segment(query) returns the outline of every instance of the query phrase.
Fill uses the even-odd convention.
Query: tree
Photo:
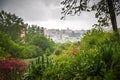
[[[43,50],[44,51],[46,51],[47,47],[50,51],[51,52],[55,51],[54,50],[54,46],[55,46],[54,42],[50,39],[42,35],[36,35],[32,37],[32,39],[29,44],[37,46]]]
[[[95,17],[98,18],[98,23],[100,24],[95,24],[95,26],[100,26],[98,27],[105,26],[109,26],[109,24],[110,20],[111,20],[113,31],[119,35],[118,30],[116,19],[116,15],[118,16],[120,13],[120,0],[64,0],[60,3],[63,5],[62,11],[63,17],[61,19],[65,18],[65,16],[71,14],[69,15],[75,14],[73,15],[78,14],[79,14],[83,11],[88,11],[88,12],[92,11],[96,11]]]
[[[44,36],[44,28],[42,27],[40,27],[36,25],[30,25],[32,26],[27,26],[26,31],[25,41],[28,42],[35,36],[37,36],[35,35],[42,36],[40,35]]]
[[[20,18],[14,14],[8,13],[4,11],[1,11],[0,14],[0,31],[5,33],[9,35],[12,39],[13,40],[17,42],[19,41],[22,31],[25,29],[25,26],[22,18]]]

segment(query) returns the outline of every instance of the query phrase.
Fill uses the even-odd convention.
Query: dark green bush
[[[40,35],[42,36],[38,35],[35,35],[32,40],[31,40],[29,44],[32,45],[34,45],[42,49],[45,54],[45,52],[48,48],[51,53],[54,51],[55,44],[51,39],[44,37],[46,36]]]
[[[21,49],[19,45],[13,41],[11,39],[8,35],[1,32],[0,33],[0,53],[1,51],[0,56],[1,58],[2,56],[5,57],[9,54],[10,55],[13,57],[18,57],[20,54]]]
[[[43,55],[43,53],[42,49],[36,46],[32,45],[26,45],[22,47],[21,55],[18,57],[25,58],[33,58]]]

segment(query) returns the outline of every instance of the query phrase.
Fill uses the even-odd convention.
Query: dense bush
[[[0,33],[0,57],[5,57],[9,54],[13,57],[18,57],[20,54],[21,49],[19,45],[13,41],[11,39],[8,35],[1,32]]]
[[[57,44],[57,46],[55,50],[54,49],[54,54],[57,55],[59,55],[63,53],[64,54],[72,54],[73,50],[73,49],[75,46],[72,42],[68,41],[66,42],[61,44]]]
[[[97,45],[105,41],[106,40],[110,39],[110,34],[111,36],[110,32],[106,32],[102,30],[97,30],[93,29],[93,30],[88,31],[82,39],[81,42],[81,46],[84,48],[92,48]]]
[[[115,36],[111,33],[109,33],[101,31],[94,31],[90,33],[89,32],[89,36],[88,33],[83,39],[81,42],[82,46],[81,44],[81,50],[80,48],[79,53],[76,57],[75,60],[72,64],[71,66],[72,72],[78,73],[78,74],[77,78],[83,80],[88,80],[86,79],[93,80],[118,80],[120,79],[119,74],[120,76],[120,69],[119,71],[120,67],[120,42],[118,38],[114,37]],[[78,70],[75,69],[77,68]],[[101,36],[98,36],[99,35]]]
[[[32,45],[38,46],[38,47],[42,49],[42,50],[44,54],[46,50],[47,50],[48,48],[51,53],[54,51],[55,44],[51,39],[44,37],[46,36],[40,35],[35,35],[32,40],[31,40],[29,44]]]
[[[94,49],[90,49],[80,50],[80,55],[79,53],[75,59],[76,61],[72,64],[74,68],[71,69],[74,69],[70,71],[75,71],[75,69],[77,68],[80,70],[76,70],[76,73],[78,73],[82,80],[85,80],[83,79],[88,80],[86,79],[93,80],[118,80],[120,79],[119,74],[120,76],[120,70],[119,72],[120,66],[120,45],[118,41],[113,41],[115,42],[109,41],[105,41],[105,43],[100,44],[95,47]]]
[[[0,32],[0,57],[6,57],[7,55],[11,55],[11,57],[18,58],[32,58],[37,57],[41,55],[43,55],[43,53],[45,53],[41,48],[37,46],[24,43],[25,44],[20,44],[16,43],[13,41],[11,39],[7,34]]]
[[[43,50],[37,46],[33,45],[24,45],[23,47],[22,45],[22,50],[20,56],[18,57],[25,58],[33,58],[43,55]]]
[[[16,80],[20,77],[22,76],[26,69],[26,65],[22,60],[13,58],[9,58],[5,59],[0,59],[0,80]]]

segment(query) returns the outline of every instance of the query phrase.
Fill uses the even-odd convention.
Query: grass
[[[25,63],[29,63],[37,59],[38,57],[34,58],[26,59],[23,59]]]

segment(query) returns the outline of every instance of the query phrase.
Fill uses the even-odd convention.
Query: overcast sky
[[[62,16],[61,13],[61,8],[60,1],[62,0],[0,0],[0,10],[3,10],[9,12],[14,13],[18,16],[22,18],[26,23],[31,24],[35,24],[40,26],[43,27],[50,29],[52,28],[57,29],[64,29],[68,28],[76,30],[85,29],[90,29],[93,24],[96,23],[96,18],[95,20],[93,11],[92,13],[83,12],[80,16],[68,16],[67,15],[66,20],[60,20],[61,16]],[[120,27],[120,19],[119,21],[117,17],[118,24]]]

